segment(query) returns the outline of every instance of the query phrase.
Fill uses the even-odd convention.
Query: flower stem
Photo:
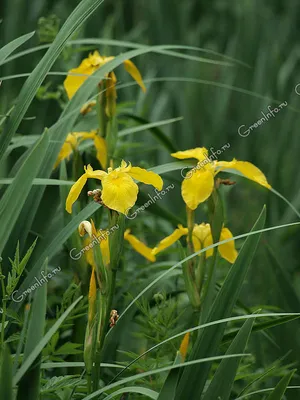
[[[0,275],[2,294],[2,305],[3,303],[2,312],[1,331],[1,349],[3,349],[4,345],[5,329],[6,311],[6,301],[7,303],[5,287],[4,282],[4,276],[2,273],[2,268],[1,261],[2,263],[2,259],[0,256]]]

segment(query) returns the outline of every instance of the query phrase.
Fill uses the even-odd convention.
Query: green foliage
[[[12,267],[11,272],[8,273],[6,289],[6,292],[7,296],[11,296],[11,295],[17,286],[18,283],[29,260],[36,245],[37,241],[37,238],[30,247],[20,262],[19,246],[19,242],[18,242],[15,254],[14,260],[9,259]]]
[[[40,17],[38,21],[38,27],[37,32],[40,44],[41,43],[49,43],[53,42],[58,33],[60,26],[60,19],[57,15],[53,14],[46,17]]]

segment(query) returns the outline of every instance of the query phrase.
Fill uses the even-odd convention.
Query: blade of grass
[[[267,400],[282,400],[285,393],[288,385],[293,376],[296,371],[296,369],[295,369],[291,371],[284,376],[282,378],[278,384],[276,386],[273,392],[268,396]]]
[[[158,374],[165,371],[169,371],[173,369],[180,368],[189,365],[193,365],[215,361],[225,358],[243,357],[250,356],[250,354],[236,354],[232,355],[225,356],[227,355],[205,358],[207,359],[200,359],[191,361],[184,363],[169,366],[149,371],[131,376],[112,384],[106,386],[102,388],[83,398],[83,400],[89,400],[94,398],[107,391],[123,384],[143,378],[147,376]]]
[[[124,114],[125,116],[130,118],[142,124],[142,125],[135,127],[128,128],[123,130],[119,131],[118,136],[123,137],[127,135],[146,130],[148,130],[165,146],[168,151],[173,152],[177,151],[170,140],[161,130],[156,128],[164,125],[173,123],[179,121],[183,119],[183,117],[179,117],[150,123],[143,118],[136,116],[132,114]]]
[[[225,324],[231,322],[242,321],[246,319],[258,318],[273,317],[278,317],[295,316],[299,318],[300,314],[290,313],[267,313],[265,314],[252,314],[235,317],[232,317],[218,320],[199,325],[195,327],[187,329],[166,339],[155,345],[141,354],[132,361],[125,366],[122,371],[118,372],[118,374],[114,377],[110,383],[116,379],[132,365],[136,363],[140,359],[152,351],[158,348],[172,340],[179,338],[188,333],[192,333],[192,332],[200,330],[216,325],[221,324]]]
[[[28,328],[25,345],[23,360],[22,365],[33,351],[38,344],[42,339],[44,335],[47,301],[47,283],[37,289],[33,299],[32,310],[30,315]],[[19,383],[17,400],[38,400],[40,391],[40,367],[41,355],[39,355],[38,360],[35,364],[34,368],[28,370]],[[47,259],[42,267],[47,271]],[[31,384],[28,386],[28,381]]]
[[[33,350],[28,356],[25,361],[15,375],[13,381],[13,386],[17,385],[20,380],[24,375],[36,359],[55,333],[59,328],[64,321],[69,315],[79,302],[82,298],[82,295],[76,300],[74,301],[60,317],[53,325],[46,334],[39,342]]]
[[[31,32],[31,33],[26,34],[12,41],[0,49],[0,66],[3,65],[11,53],[27,41],[35,34],[35,32]]]
[[[109,395],[104,398],[107,400],[109,400],[114,398],[119,395],[123,394],[132,393],[137,393],[145,396],[154,400],[156,400],[158,395],[158,393],[150,389],[145,388],[137,386],[133,387],[127,387],[120,389]]]
[[[229,399],[230,395],[234,382],[235,377],[237,372],[240,360],[238,359],[225,359],[221,361],[219,366],[214,374],[213,378],[207,390],[204,395],[203,400],[206,400],[222,398],[224,400]],[[226,353],[226,355],[244,352],[252,330],[254,319],[248,319],[244,324],[236,336],[233,340]]]
[[[20,213],[31,190],[31,187],[33,180],[36,176],[39,168],[43,161],[46,154],[49,141],[48,133],[45,133],[34,147],[26,160],[14,179],[12,183],[5,192],[0,202],[0,216],[1,220],[0,231],[0,254],[2,253]]]
[[[1,356],[0,380],[0,398],[4,400],[13,400],[13,389],[12,366],[12,360],[10,352],[7,344],[5,344]]]

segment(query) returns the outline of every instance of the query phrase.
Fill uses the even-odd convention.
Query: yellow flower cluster
[[[63,160],[69,158],[73,151],[77,150],[80,143],[84,140],[93,140],[97,153],[97,158],[102,168],[94,171],[90,164],[84,167],[84,174],[73,184],[66,201],[66,210],[71,214],[73,204],[78,198],[88,179],[97,179],[101,181],[101,192],[99,189],[99,201],[105,206],[120,213],[125,214],[136,202],[139,189],[135,180],[152,186],[161,191],[164,182],[159,175],[139,167],[135,167],[123,160],[118,168],[107,168],[107,151],[105,139],[95,131],[88,132],[74,132],[70,133],[62,147],[56,162],[55,167]],[[197,159],[197,165],[191,169],[182,182],[181,191],[183,199],[190,210],[194,210],[211,196],[215,186],[215,178],[218,173],[233,170],[253,181],[269,189],[271,188],[264,174],[255,166],[248,162],[234,159],[230,162],[224,161],[212,161],[208,159],[208,150],[202,147],[191,149],[174,153],[170,155],[180,160],[187,159]],[[70,70],[64,84],[68,97],[72,98],[76,92],[88,77],[105,64],[115,58],[101,56],[97,50],[82,61],[78,67]],[[124,239],[128,241],[134,249],[150,261],[155,262],[157,254],[173,244],[183,236],[188,236],[188,229],[180,225],[173,233],[159,242],[155,248],[151,249],[133,235],[127,229],[124,234]],[[195,252],[205,248],[213,243],[210,224],[194,224],[192,232],[192,241]],[[237,256],[234,241],[232,240],[227,243],[221,245],[217,248],[221,256],[232,264]],[[146,90],[140,73],[136,67],[130,60],[125,60],[124,65],[126,70],[144,91]],[[111,71],[106,76],[106,96],[114,95],[116,79],[115,73]],[[108,240],[102,240],[100,247],[103,255],[104,263],[109,263],[109,249]],[[232,235],[228,228],[223,227],[220,236],[220,240],[231,239]],[[101,232],[96,230],[93,222],[91,228],[83,227],[83,233],[88,232],[90,236]],[[82,114],[89,112],[93,104],[87,104],[82,109]],[[89,264],[93,265],[92,252],[87,255]],[[209,258],[213,253],[213,249],[208,249],[205,254]]]

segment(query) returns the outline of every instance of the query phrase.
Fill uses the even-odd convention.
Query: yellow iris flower
[[[78,147],[81,142],[85,140],[93,140],[96,150],[96,157],[100,163],[103,169],[105,169],[107,165],[107,149],[106,142],[104,138],[97,135],[97,131],[95,130],[89,132],[73,132],[68,134],[66,140],[63,145],[57,158],[54,168],[55,168],[59,165],[61,161],[65,159],[69,160],[70,156]]]
[[[70,214],[72,211],[72,205],[78,198],[84,186],[89,178],[99,179],[102,183],[101,201],[109,208],[124,214],[134,205],[137,199],[138,187],[134,180],[135,179],[143,183],[151,185],[160,190],[163,188],[163,181],[160,176],[151,171],[146,170],[138,167],[133,167],[122,160],[120,167],[113,170],[112,168],[108,168],[108,172],[100,170],[95,170],[89,165],[84,167],[85,173],[75,182],[70,191],[66,200],[66,209]]]
[[[110,259],[109,242],[108,237],[107,230],[104,229],[96,230],[93,220],[91,218],[91,222],[87,221],[82,221],[79,226],[78,229],[80,236],[84,236],[87,232],[88,236],[84,241],[84,247],[88,248],[92,242],[97,238],[98,238],[103,261],[103,263],[106,267],[110,263]],[[96,265],[94,259],[93,248],[90,248],[85,251],[86,260],[94,269],[96,269]]]
[[[87,221],[82,221],[79,225],[78,230],[81,237],[88,233],[87,237],[84,241],[84,246],[85,248],[89,247],[92,242],[97,238],[97,245],[99,241],[99,243],[104,265],[107,266],[110,262],[109,237],[108,230],[102,229],[96,230],[93,220],[91,218],[91,222]],[[152,254],[152,249],[147,246],[136,237],[130,233],[130,229],[127,229],[124,233],[124,238],[133,248],[137,252],[150,261],[155,263],[156,259],[155,254]],[[93,270],[97,268],[94,259],[93,248],[88,248],[85,252],[86,259],[89,265],[93,266]]]
[[[156,262],[156,256],[152,253],[152,249],[150,248],[142,242],[136,237],[130,233],[130,229],[127,229],[124,234],[124,239],[128,241],[134,249],[137,252],[147,259],[152,262]]]
[[[210,224],[201,223],[203,224],[195,224],[193,229],[192,236],[193,245],[195,251],[198,251],[209,246],[213,244],[213,240],[211,232]],[[156,255],[173,244],[183,236],[188,236],[188,229],[183,227],[182,225],[178,225],[178,227],[172,234],[160,241],[158,245],[152,250],[152,254]],[[221,256],[225,259],[231,263],[234,263],[236,259],[238,254],[235,248],[234,240],[228,242],[218,246],[218,250]],[[233,236],[228,228],[223,227],[220,236],[220,241],[232,238]],[[208,249],[206,252],[206,258],[210,257],[213,253],[213,249]]]
[[[92,53],[90,53],[88,57],[84,59],[78,67],[70,70],[69,73],[73,75],[68,75],[64,82],[64,86],[67,93],[69,100],[73,97],[76,92],[89,76],[91,75],[98,69],[108,62],[114,59],[113,55],[109,57],[101,56],[97,50]],[[132,61],[128,60],[124,60],[124,65],[126,70],[138,84],[142,89],[145,93],[146,89],[143,82],[142,77],[139,71]],[[113,87],[117,80],[114,72],[110,72],[107,77],[108,78],[108,87]]]
[[[188,172],[184,180],[183,179],[181,190],[183,198],[186,204],[190,209],[195,210],[198,206],[201,203],[208,199],[212,192],[214,187],[214,177],[220,172],[225,169],[233,169],[240,172],[246,177],[269,189],[271,188],[264,174],[255,166],[249,162],[241,161],[234,159],[230,162],[222,161],[211,161],[208,157],[208,151],[206,148],[202,147],[174,153],[170,154],[174,157],[180,159],[185,159],[194,158],[198,160],[197,166]]]

